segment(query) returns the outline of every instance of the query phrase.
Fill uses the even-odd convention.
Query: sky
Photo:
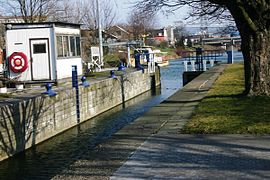
[[[167,16],[161,13],[159,13],[157,18],[158,20],[157,25],[161,27],[167,26],[170,25],[174,25],[174,22],[177,21],[182,20],[182,22],[187,15],[187,8],[181,8],[181,9],[177,11],[173,14],[171,14]],[[131,10],[131,6],[130,2],[135,2],[138,0],[113,0],[115,1],[115,5],[117,9],[117,13],[118,21],[122,22],[126,22],[127,20],[127,18]]]

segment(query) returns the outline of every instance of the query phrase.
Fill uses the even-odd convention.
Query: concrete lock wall
[[[70,89],[59,92],[56,97],[40,96],[34,97],[30,99],[7,105],[0,107],[0,161],[13,155],[50,138],[78,124],[77,120],[76,105],[76,93],[75,89]],[[79,87],[80,109],[80,122],[85,121],[130,99],[149,90],[154,86],[160,84],[160,75],[158,70],[154,76],[140,71],[136,71],[122,76],[119,76],[115,79],[107,79],[91,84],[90,87]]]

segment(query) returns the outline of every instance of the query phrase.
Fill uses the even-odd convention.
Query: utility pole
[[[98,0],[96,0],[97,8],[97,16],[98,24],[99,40],[99,52],[100,56],[99,61],[100,66],[104,66],[103,57],[103,49],[102,34],[101,19],[100,15],[100,11],[99,4]]]

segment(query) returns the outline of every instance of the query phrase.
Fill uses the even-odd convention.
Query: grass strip
[[[265,96],[255,97],[250,97],[243,95],[244,87],[244,75],[243,64],[233,64],[228,66],[222,75],[220,76],[206,96],[195,111],[190,121],[186,124],[182,130],[182,133],[199,134],[270,134],[270,97]]]

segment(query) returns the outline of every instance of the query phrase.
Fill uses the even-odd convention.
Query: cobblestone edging
[[[76,94],[75,89],[61,90],[56,97],[40,96],[40,95],[25,99],[17,98],[15,102],[0,106],[0,160],[5,159],[32,146],[50,138],[76,125],[77,125],[76,102]],[[160,75],[159,71],[156,71],[155,76],[137,71],[115,78],[105,79],[94,83],[88,88],[80,87],[79,91],[80,99],[80,122],[85,121],[126,101],[139,95],[151,89],[154,81],[155,85],[160,85]]]

